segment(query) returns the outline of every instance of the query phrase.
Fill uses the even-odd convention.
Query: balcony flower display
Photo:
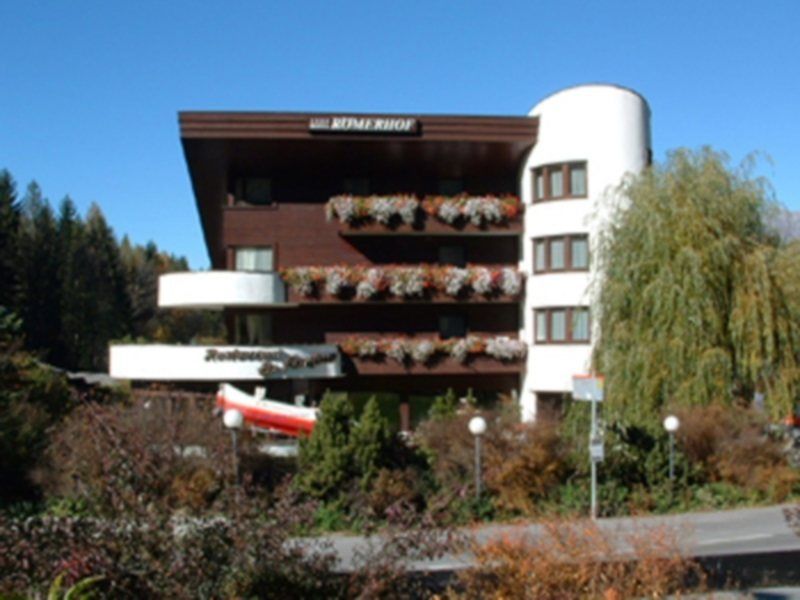
[[[328,220],[338,219],[340,223],[354,225],[373,221],[388,226],[401,223],[408,225],[415,224],[424,214],[450,225],[457,226],[468,223],[478,227],[504,223],[517,218],[521,214],[522,205],[518,197],[511,195],[475,195],[461,194],[456,196],[426,196],[421,200],[411,195],[364,196],[338,195],[331,198],[326,205],[326,216]]]
[[[354,297],[359,300],[369,300],[391,298],[411,299],[442,295],[458,298],[474,295],[489,297],[501,295],[513,297],[519,295],[522,289],[522,273],[510,267],[491,267],[470,265],[464,268],[452,266],[430,265],[405,266],[401,265],[366,266],[297,267],[282,269],[281,276],[295,294],[308,298],[326,295],[342,299]]]
[[[484,226],[490,224],[497,224],[512,220],[519,216],[522,207],[519,198],[511,195],[497,196],[490,195],[476,196],[464,194],[456,196],[428,196],[421,203],[422,209],[429,215],[435,217],[444,222],[453,225],[462,220],[476,226]]]
[[[336,218],[342,223],[352,224],[362,221],[375,221],[384,225],[388,225],[395,221],[399,221],[405,224],[413,224],[417,217],[419,206],[419,201],[415,196],[402,194],[383,196],[357,196],[347,194],[331,197],[326,206],[326,216],[329,221]]]
[[[339,343],[342,353],[353,357],[376,360],[390,359],[401,364],[426,364],[438,357],[443,358],[451,357],[463,364],[478,356],[486,356],[502,362],[514,362],[522,360],[526,356],[527,348],[525,342],[504,336],[491,336],[487,337],[470,335],[464,338],[443,340],[436,338],[415,339],[405,338],[386,338],[378,339],[363,337],[350,337]]]

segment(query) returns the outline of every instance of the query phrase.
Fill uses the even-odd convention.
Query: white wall
[[[538,104],[529,114],[539,117],[538,141],[530,153],[520,175],[520,188],[523,201],[526,205],[525,227],[520,268],[528,277],[520,336],[531,345],[520,397],[524,420],[534,419],[536,412],[536,392],[571,391],[572,376],[587,372],[590,367],[591,346],[586,344],[562,345],[533,344],[533,312],[535,308],[555,306],[586,306],[592,303],[591,286],[595,273],[533,273],[533,238],[572,233],[587,233],[592,247],[614,201],[612,192],[627,173],[637,173],[646,166],[650,147],[650,111],[644,99],[633,91],[612,85],[585,85],[564,90],[550,96]],[[544,201],[533,205],[533,169],[543,165],[573,161],[587,161],[588,199]]]

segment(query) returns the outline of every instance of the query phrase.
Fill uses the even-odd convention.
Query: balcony
[[[502,196],[487,195],[473,196],[463,194],[456,196],[436,196],[420,199],[409,195],[369,196],[363,197],[346,195],[334,196],[326,205],[326,217],[337,222],[339,233],[343,237],[358,236],[408,235],[445,236],[459,235],[516,236],[522,233],[522,205],[517,197],[508,195]]]
[[[154,344],[140,345],[111,345],[109,373],[113,378],[152,381],[254,381],[284,379],[307,379],[330,378],[342,376],[339,348],[330,344],[269,347],[231,346],[185,346]]]
[[[220,309],[224,307],[247,307],[286,305],[286,287],[278,273],[260,273],[236,271],[208,271],[206,272],[195,272],[173,273],[162,275],[159,279],[158,305],[163,308]]]
[[[346,370],[355,372],[360,375],[496,375],[521,373],[528,349],[524,342],[505,336],[486,336],[470,335],[466,337],[443,340],[435,338],[379,337],[352,337],[343,339],[338,343],[345,358]]]
[[[517,303],[523,290],[523,275],[513,267],[493,267],[472,265],[462,268],[452,266],[420,264],[415,266],[393,265],[361,265],[287,268],[280,272],[288,287],[288,297],[291,302],[301,304],[340,303],[455,303],[459,302],[480,303]]]

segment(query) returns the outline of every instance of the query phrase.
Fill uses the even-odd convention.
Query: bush
[[[486,449],[486,487],[495,494],[498,508],[526,515],[531,515],[537,513],[537,503],[551,495],[561,483],[567,472],[567,450],[556,423],[542,419],[532,424],[518,424],[508,429],[507,434],[493,436]]]
[[[677,411],[681,424],[676,436],[680,448],[690,462],[698,468],[703,482],[728,484],[746,490],[772,502],[782,502],[797,488],[800,478],[797,470],[790,467],[780,442],[767,434],[767,423],[764,416],[751,409],[735,408],[718,404],[703,407],[693,407]]]
[[[702,576],[698,566],[684,557],[679,544],[679,532],[663,527],[641,529],[618,539],[592,521],[568,522],[551,521],[543,524],[541,532],[535,537],[499,538],[474,548],[476,565],[462,572],[448,594],[450,598],[538,599],[583,598],[608,598],[663,597],[685,591],[690,577],[702,582]],[[626,544],[630,546],[630,552],[623,552],[619,549]]]
[[[78,501],[92,512],[100,516],[138,513],[142,506],[167,512],[176,508],[197,512],[209,509],[227,481],[232,479],[229,440],[219,420],[212,415],[210,404],[196,406],[181,401],[170,408],[168,402],[151,401],[102,406],[94,403],[86,403],[77,408],[54,433],[47,451],[48,466],[39,473],[39,480],[51,497],[67,498],[74,502]]]

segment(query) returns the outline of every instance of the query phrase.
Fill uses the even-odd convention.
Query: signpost
[[[589,439],[589,451],[591,470],[591,519],[597,519],[597,463],[604,461],[604,448],[602,434],[599,430],[597,420],[597,404],[603,401],[603,377],[581,375],[573,377],[573,399],[580,401],[587,401],[591,403],[591,423]]]

